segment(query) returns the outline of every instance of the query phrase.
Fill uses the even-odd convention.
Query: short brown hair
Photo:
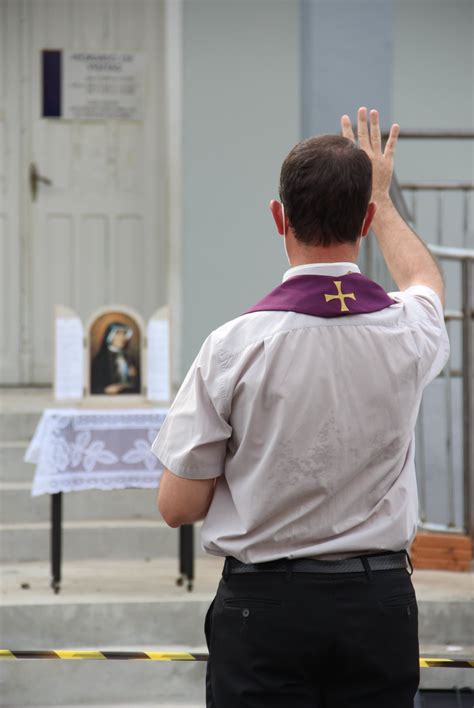
[[[280,176],[280,198],[284,205],[286,214],[298,240],[310,245],[328,246],[336,243],[355,242],[359,236],[371,194],[372,178],[372,164],[366,153],[354,143],[346,138],[335,135],[324,135],[299,142],[290,152],[283,163]]]

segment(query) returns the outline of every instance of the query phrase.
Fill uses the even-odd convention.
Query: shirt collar
[[[337,277],[351,273],[360,273],[360,269],[356,264],[349,262],[333,262],[329,263],[314,263],[301,265],[293,267],[286,271],[283,276],[283,283],[290,278],[303,275],[324,275]]]

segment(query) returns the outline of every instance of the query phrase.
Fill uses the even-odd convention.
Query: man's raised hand
[[[359,145],[371,159],[373,171],[372,182],[372,201],[379,203],[388,197],[393,170],[395,149],[399,132],[399,124],[392,124],[384,152],[382,152],[381,136],[378,111],[370,110],[370,131],[367,116],[367,110],[364,106],[358,109],[357,124],[357,129]],[[355,142],[351,121],[347,114],[341,117],[341,126],[343,136]]]

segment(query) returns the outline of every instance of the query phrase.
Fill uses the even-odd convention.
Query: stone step
[[[0,685],[2,693],[2,707],[18,707],[63,706],[65,702],[76,701],[70,708],[91,707],[92,701],[106,701],[110,708],[148,708],[160,706],[170,708],[204,708],[205,663],[178,662],[108,661],[24,661],[4,662],[0,669]],[[421,669],[420,690],[432,690],[473,689],[472,670],[440,669]],[[168,646],[165,650],[180,651],[191,647]],[[437,703],[436,705],[459,705],[456,703]],[[155,698],[152,704],[146,703],[151,697]],[[124,700],[131,701],[126,705],[122,704]],[[204,650],[202,646],[193,650]],[[107,708],[101,703],[101,708]]]
[[[0,412],[0,440],[4,443],[20,440],[24,440],[28,441],[32,438],[42,413],[42,410],[23,410],[18,412],[6,411]]]
[[[6,643],[6,648],[53,648],[142,646],[167,648],[172,645],[194,647],[203,645],[203,619],[221,575],[222,559],[209,557],[197,560],[194,592],[176,586],[178,563],[175,556],[152,561],[134,560],[74,561],[64,564],[61,593],[55,596],[49,586],[49,563],[28,563],[4,564],[2,571],[2,603],[0,607],[0,620],[2,643]]]
[[[7,442],[0,442],[0,482],[27,482],[31,483],[33,479],[35,468],[33,464],[24,462],[24,456],[28,445],[28,441],[19,440]]]
[[[177,703],[175,702],[171,703],[166,699],[164,699],[164,703],[161,699],[152,703],[131,703],[97,704],[92,705],[88,702],[87,704],[79,704],[78,703],[66,705],[55,706],[55,708],[84,708],[85,705],[89,708],[205,708],[205,703],[183,702]],[[37,706],[36,704],[35,708],[50,708],[50,706]],[[12,703],[3,708],[13,708]]]
[[[156,505],[156,489],[125,489],[123,490],[88,490],[63,494],[63,519],[68,521],[91,520],[139,519],[155,520],[160,518]],[[50,520],[50,498],[47,494],[35,497],[31,497],[31,482],[0,482],[0,523],[4,524],[13,523],[31,523]]]
[[[56,649],[63,648],[177,651],[181,650],[204,651],[203,627],[204,617],[219,581],[222,559],[207,557],[196,561],[195,591],[191,593],[175,585],[177,562],[171,558],[153,561],[76,561],[65,565],[62,592],[55,596],[49,588],[49,566],[43,562],[4,565],[2,577],[2,605],[0,609],[3,649]],[[126,700],[136,707],[153,699],[156,706],[180,702],[204,706],[204,663],[109,661],[35,661],[0,662],[3,679],[2,695],[7,705],[28,707],[41,705],[53,707],[68,704],[87,706],[100,702],[119,706]],[[472,575],[416,571],[414,581],[419,601],[421,647],[423,655],[467,658],[472,656],[472,600],[473,592]],[[463,669],[422,669],[422,688],[473,688],[474,671]],[[26,581],[30,586],[29,590],[19,589]],[[443,643],[432,638],[444,636]]]
[[[38,702],[48,708],[59,705],[64,708],[64,701],[76,700],[75,704],[67,708],[92,707],[91,701],[107,701],[110,708],[149,708],[157,706],[171,708],[205,708],[204,692],[205,663],[125,662],[46,662],[32,661],[5,662],[0,668],[0,685],[3,699],[1,705],[6,707],[33,706],[39,708]],[[469,670],[445,669],[421,669],[420,690],[473,690],[474,686]],[[190,648],[173,646],[166,649],[172,651]],[[156,698],[153,704],[141,703],[151,697]],[[134,701],[126,705],[122,704],[124,700]],[[108,708],[102,703],[99,708]],[[121,702],[111,704],[113,700]]]
[[[430,669],[421,669],[420,688],[427,690],[444,690],[468,688],[474,690],[474,669],[428,668]],[[462,644],[435,644],[423,641],[420,646],[420,655],[433,658],[449,658],[455,660],[473,660],[474,652],[473,636],[471,632],[471,638],[469,643]]]
[[[205,708],[205,703],[192,703],[188,702],[184,703],[171,703],[167,700],[164,702],[160,701],[151,703],[129,703],[125,704],[121,703],[107,704],[93,704],[87,703],[87,708]],[[84,704],[75,703],[74,705],[65,705],[57,706],[54,708],[83,708]],[[35,708],[51,708],[48,706],[35,706]],[[5,708],[10,708],[10,706],[6,706]]]
[[[4,661],[0,669],[0,684],[2,696],[2,706],[29,708],[43,705],[51,708],[69,703],[88,707],[92,704],[111,704],[118,707],[127,702],[135,708],[153,699],[153,706],[167,706],[175,708],[177,703],[190,708],[205,708],[205,674],[206,666],[204,662],[87,661],[32,661]],[[182,648],[169,645],[166,649],[175,651]]]
[[[60,647],[124,649],[137,650],[154,647],[161,651],[204,651],[203,621],[213,593],[202,592],[201,579],[196,582],[197,592],[190,593],[174,584],[179,569],[176,559],[166,558],[163,562],[87,561],[64,566],[64,579],[61,595],[53,595],[48,588],[49,567],[45,563],[4,565],[2,583],[3,602],[0,611],[3,646]],[[5,661],[0,666],[2,705],[29,707],[43,705],[50,707],[72,703],[86,707],[98,702],[119,705],[126,701],[136,706],[153,698],[155,706],[170,706],[178,704],[196,708],[204,706],[204,684],[205,664],[177,662],[71,662]],[[222,562],[218,559],[212,564],[216,587]],[[19,589],[25,582],[29,584],[30,590]]]
[[[218,584],[222,567],[222,559],[208,556],[196,559],[195,591],[190,593],[175,586],[178,565],[176,555],[145,561],[140,556],[133,560],[92,560],[64,562],[62,589],[60,595],[54,595],[49,588],[49,564],[45,562],[4,564],[2,571],[2,604],[0,614],[3,638],[19,648],[64,645],[65,637],[71,646],[111,646],[123,644],[168,643],[198,644],[202,642],[202,620],[204,611]],[[474,595],[473,574],[419,571],[413,575],[419,606],[419,637],[425,645],[472,646],[472,610]],[[178,623],[166,621],[173,616],[177,612]],[[198,634],[192,634],[197,622]],[[133,627],[134,638],[129,636]],[[27,583],[28,589],[20,589]]]
[[[162,521],[119,519],[118,520],[70,521],[63,522],[63,565],[66,566],[68,562],[89,559],[138,559],[170,557],[177,556],[179,531],[170,528]],[[50,522],[35,522],[37,523],[7,524],[0,525],[0,563],[13,563],[29,561],[48,561],[50,557]],[[199,540],[199,524],[195,532],[195,550],[198,557],[203,554]]]
[[[188,702],[184,703],[171,703],[165,699],[165,702],[160,701],[151,703],[129,703],[125,704],[121,703],[108,704],[80,704],[77,703],[73,704],[56,706],[55,708],[82,708],[87,705],[87,708],[205,708],[205,703],[192,703]],[[46,706],[35,706],[35,708],[50,708],[50,706]],[[4,708],[14,708],[11,704]]]
[[[16,387],[14,388],[0,388],[1,403],[0,408],[0,441],[3,443],[21,440],[29,441],[33,435],[34,431],[44,409],[63,406],[54,400],[51,387]]]

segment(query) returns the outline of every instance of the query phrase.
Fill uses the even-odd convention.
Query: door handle
[[[39,174],[36,164],[34,162],[30,164],[29,171],[29,176],[30,190],[32,201],[35,202],[37,198],[38,187],[38,183],[40,182],[46,185],[51,186],[53,182],[48,178]]]

